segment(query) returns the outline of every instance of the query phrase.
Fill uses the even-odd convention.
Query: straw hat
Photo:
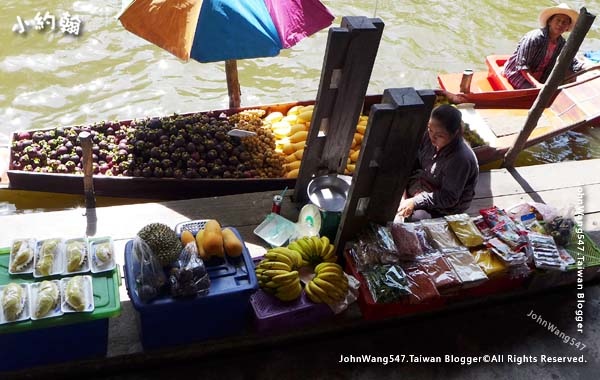
[[[558,14],[562,14],[566,15],[570,17],[572,22],[567,31],[572,30],[578,18],[579,14],[578,12],[572,9],[565,3],[562,3],[557,6],[549,7],[543,10],[542,11],[539,16],[539,22],[541,27],[546,27],[548,19],[554,15]]]

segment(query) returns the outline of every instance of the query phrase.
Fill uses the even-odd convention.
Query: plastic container
[[[211,281],[209,295],[185,299],[175,299],[165,295],[148,303],[143,303],[137,295],[136,284],[137,273],[133,267],[133,241],[129,241],[125,247],[125,277],[127,290],[132,303],[137,312],[142,345],[146,350],[191,343],[238,334],[244,330],[250,317],[249,297],[258,289],[258,283],[250,255],[245,245],[241,258],[233,264],[229,258],[221,265],[206,267]],[[231,228],[238,237],[242,240],[237,230]]]
[[[284,302],[269,294],[259,289],[250,299],[255,318],[255,327],[257,331],[263,333],[280,332],[288,330],[293,330],[303,326],[308,326],[335,316],[330,307],[325,304],[316,304],[310,301],[303,291],[301,297],[294,301],[290,302]]]
[[[388,303],[377,303],[374,301],[363,276],[358,271],[354,265],[352,257],[347,252],[344,252],[346,272],[358,279],[361,284],[359,291],[357,302],[362,314],[363,318],[367,320],[378,320],[395,317],[404,316],[421,313],[430,312],[442,309],[445,305],[445,301],[444,297],[440,297],[425,303],[411,304],[408,297],[403,301]]]
[[[106,356],[108,341],[108,317],[117,316],[120,312],[119,288],[120,278],[118,270],[92,275],[95,303],[96,307],[93,313],[73,313],[51,318],[36,320],[29,320],[0,326],[0,371],[11,371],[38,366],[83,359]],[[8,272],[9,249],[0,249],[0,286],[10,282],[25,283],[31,283],[35,279],[9,276]]]

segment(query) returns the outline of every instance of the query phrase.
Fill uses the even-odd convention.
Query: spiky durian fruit
[[[161,223],[152,223],[143,227],[137,234],[140,238],[146,242],[162,266],[168,266],[174,262],[179,256],[183,248],[180,240],[173,229],[166,225]]]

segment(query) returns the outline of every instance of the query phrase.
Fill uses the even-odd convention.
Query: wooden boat
[[[503,74],[503,68],[510,55],[489,55],[485,60],[487,71],[474,72],[471,81],[470,89],[468,93],[462,93],[461,88],[461,84],[463,73],[459,73],[439,74],[437,79],[441,88],[451,94],[460,94],[461,102],[466,103],[473,103],[476,107],[495,108],[505,108],[528,109],[532,106],[540,90],[539,88],[523,89],[514,89]],[[572,76],[567,79],[565,86],[569,86],[571,81],[588,78],[592,76],[600,75],[600,67],[593,66]]]
[[[236,179],[192,179],[154,178],[96,175],[94,179],[95,194],[99,196],[144,199],[167,200],[197,198],[291,188],[295,187],[295,179],[279,178],[264,179],[258,178]],[[480,134],[489,144],[473,148],[481,165],[500,159],[512,144],[526,117],[528,108],[523,106],[530,95],[508,90],[493,91],[502,95],[494,100],[490,92],[480,92],[480,101],[475,103],[475,107],[460,106],[470,127]],[[570,87],[563,88],[551,107],[546,110],[539,126],[529,140],[527,147],[575,127],[595,121],[600,117],[600,98],[584,99],[578,94],[591,93],[600,93],[600,77],[597,76],[584,82],[578,82]],[[55,193],[83,194],[83,180],[82,175],[26,172],[9,167],[7,172],[10,183],[10,189],[48,192]],[[278,111],[285,114],[292,106],[314,104],[314,101],[295,102],[212,111],[229,115],[248,109],[262,109],[269,113]],[[365,114],[369,113],[370,106],[381,102],[381,95],[366,96],[363,110]],[[574,99],[574,94],[580,98]]]

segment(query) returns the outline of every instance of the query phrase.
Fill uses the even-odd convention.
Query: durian
[[[148,244],[154,255],[163,267],[172,264],[179,256],[183,248],[180,240],[173,229],[166,225],[161,223],[152,223],[145,226],[139,231],[137,235]]]

